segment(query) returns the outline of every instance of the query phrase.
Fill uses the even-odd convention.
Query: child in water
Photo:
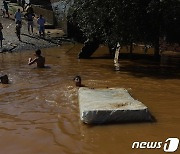
[[[4,76],[0,76],[0,83],[4,84],[8,84],[9,82],[8,76],[6,75],[2,75]]]
[[[37,68],[44,68],[45,66],[44,67],[45,63],[45,57],[41,56],[41,50],[36,50],[35,53],[36,59],[35,57],[32,61],[32,58],[29,58],[28,66],[29,65],[33,65],[31,64],[37,63]]]
[[[81,77],[79,76],[75,76],[73,80],[74,80],[76,87],[85,87],[85,85],[81,84]]]

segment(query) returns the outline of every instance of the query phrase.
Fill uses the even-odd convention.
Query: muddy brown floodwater
[[[159,149],[131,149],[133,141],[152,141],[156,142],[160,141],[164,143],[167,138],[172,137],[180,137],[180,84],[179,73],[176,69],[162,70],[157,64],[142,62],[138,60],[121,59],[121,71],[117,72],[113,71],[113,60],[106,58],[96,58],[80,60],[76,59],[77,53],[80,49],[80,45],[72,48],[72,45],[63,45],[61,48],[44,49],[43,54],[46,58],[46,63],[49,68],[43,69],[35,69],[34,66],[27,66],[27,59],[33,55],[32,51],[9,53],[0,54],[0,74],[8,74],[11,83],[7,85],[0,85],[0,154],[69,154],[73,153],[78,154],[126,154],[163,153],[163,146]],[[134,98],[142,102],[149,107],[150,111],[157,121],[150,123],[126,123],[105,125],[89,126],[84,124],[80,121],[77,94],[77,90],[72,80],[75,75],[80,75],[82,78],[82,83],[89,87],[97,88],[108,87],[122,87],[127,88]],[[103,47],[98,50],[104,50]],[[65,53],[70,49],[69,53]]]

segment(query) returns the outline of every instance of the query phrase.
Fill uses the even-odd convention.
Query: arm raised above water
[[[32,58],[29,58],[28,65],[30,65],[36,62],[37,60],[37,59],[36,57],[33,61]]]

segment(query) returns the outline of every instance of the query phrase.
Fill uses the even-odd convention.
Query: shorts
[[[8,8],[5,8],[5,12],[8,13]]]
[[[16,20],[17,21],[14,23],[19,24],[21,25],[23,23],[19,20]]]
[[[33,21],[28,21],[28,26],[33,26],[34,25]]]
[[[44,34],[45,30],[45,27],[43,26],[39,26],[39,30],[40,34],[42,31]]]

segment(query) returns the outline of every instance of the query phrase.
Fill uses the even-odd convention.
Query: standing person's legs
[[[28,32],[30,35],[30,21],[28,21]]]
[[[19,40],[20,42],[21,40],[21,36],[20,38],[21,30],[21,24],[19,22],[16,26],[16,34]]]
[[[20,41],[21,41],[20,32],[20,30],[18,30],[17,36],[19,40]]]
[[[39,33],[40,37],[42,34],[44,38],[44,26],[40,26],[39,29]]]
[[[31,32],[33,33],[33,28],[34,24],[33,21],[30,21]]]
[[[28,31],[30,35],[30,29],[32,34],[33,32],[33,21],[28,21]],[[40,31],[40,30],[39,29],[39,31]]]
[[[18,35],[19,41],[21,41],[21,35],[20,37],[21,33],[21,22],[19,26],[19,32],[18,33],[19,37]]]
[[[0,31],[0,43],[2,49],[2,47],[3,35],[2,31],[1,33]]]
[[[43,38],[45,35],[45,27],[43,25],[42,28]]]
[[[39,36],[41,36],[41,26],[39,26]]]
[[[6,13],[8,16],[9,19],[9,14],[8,9],[6,9]]]
[[[2,40],[0,40],[0,43],[2,49]]]

